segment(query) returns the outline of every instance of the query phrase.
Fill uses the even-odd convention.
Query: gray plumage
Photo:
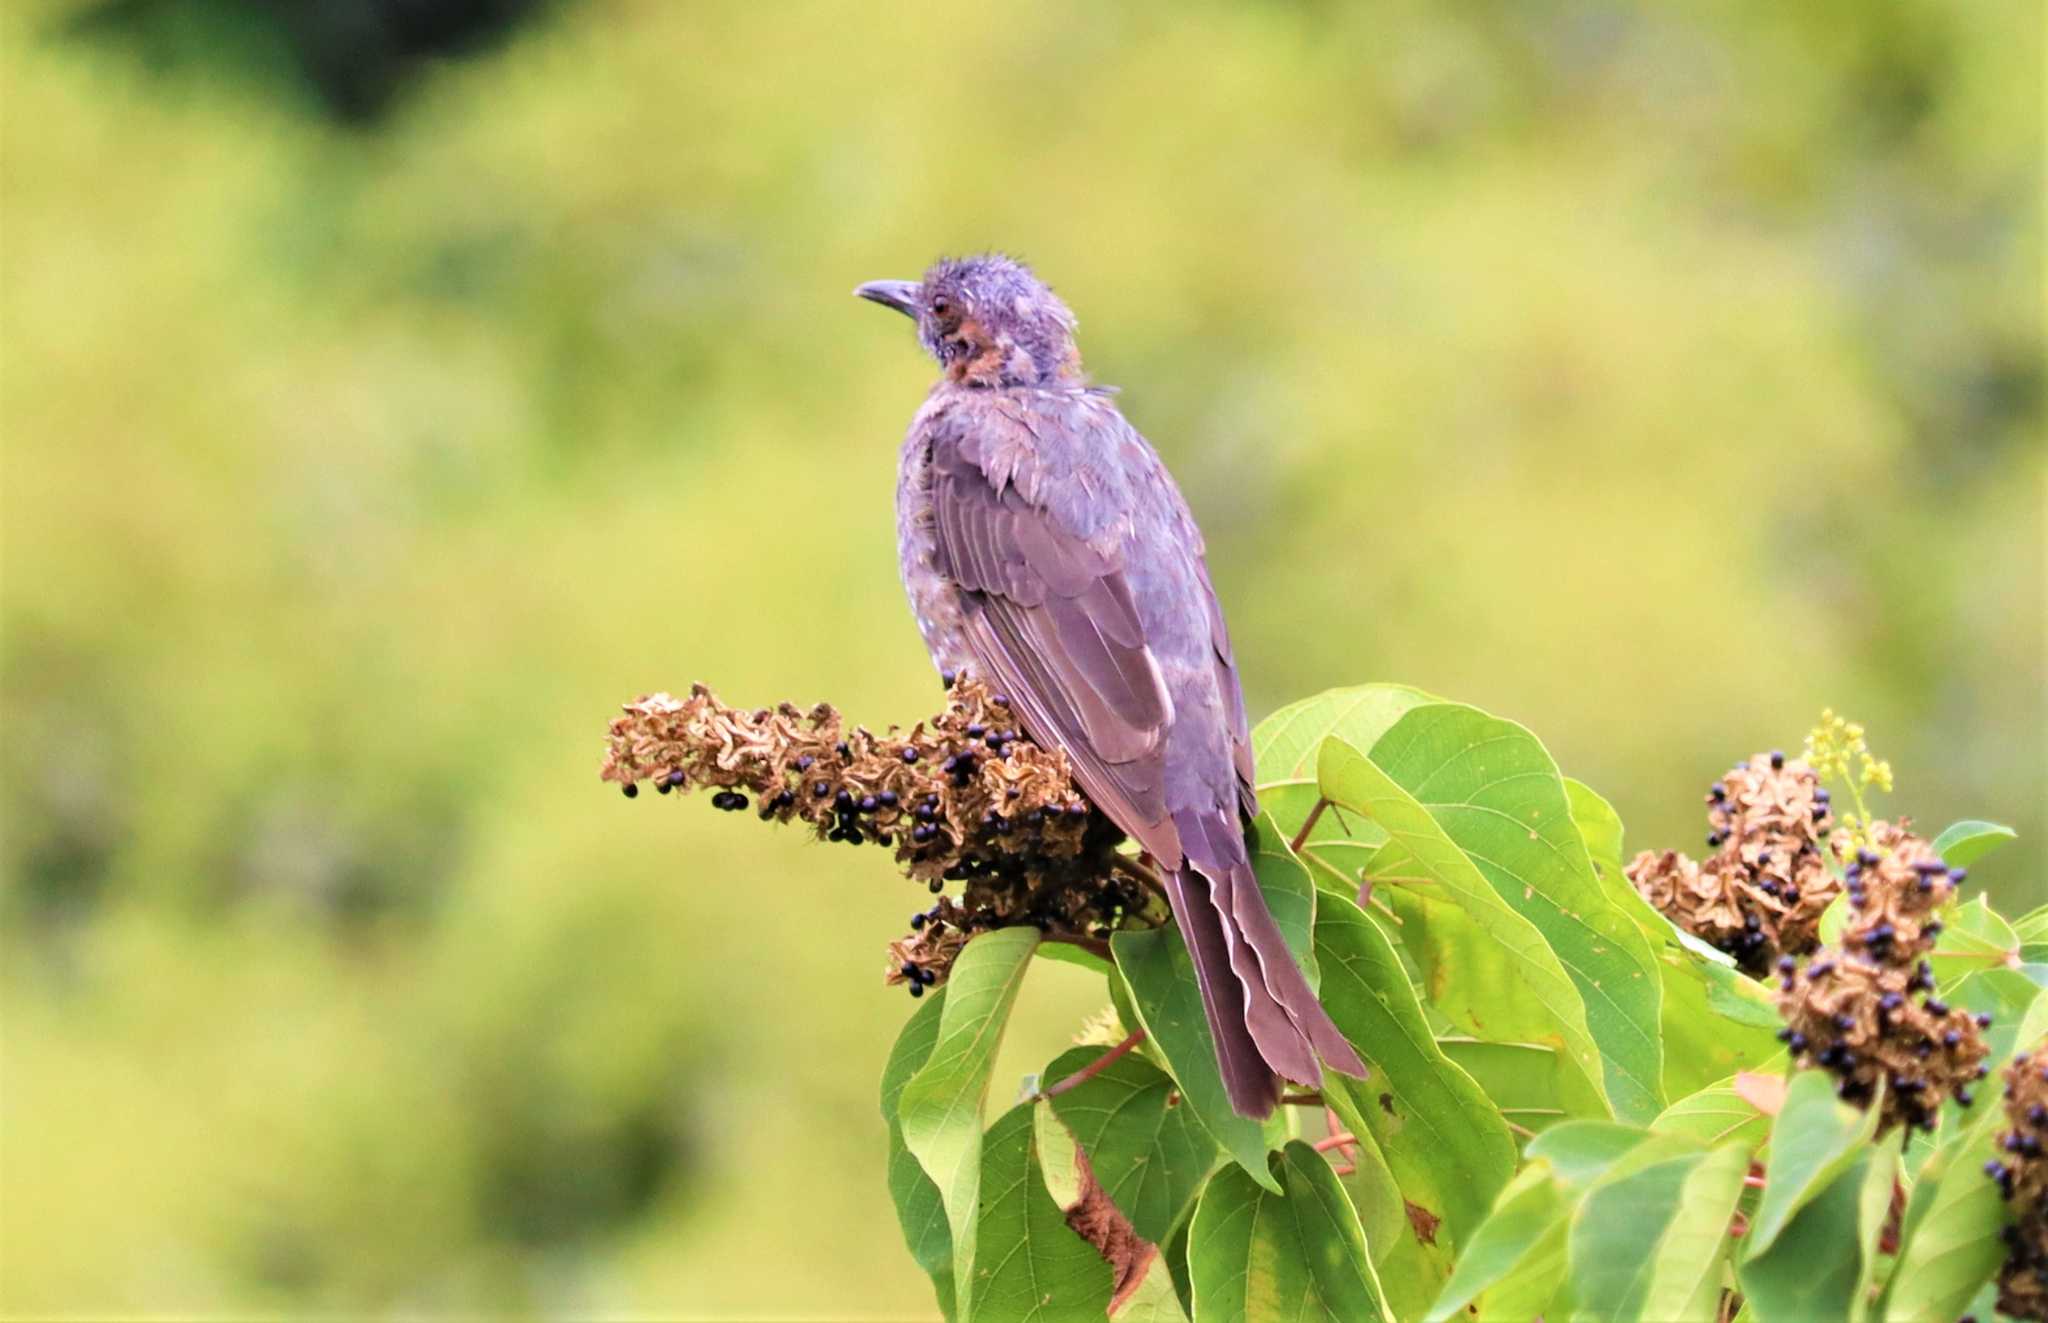
[[[1205,564],[1203,539],[1179,491],[1153,448],[1081,374],[1072,313],[1019,262],[990,256],[938,263],[920,282],[873,282],[856,292],[909,314],[944,373],[911,423],[901,452],[897,506],[902,576],[923,637],[940,670],[973,672],[1009,696],[1031,738],[1066,751],[1089,798],[1157,861],[1193,960],[1231,1102],[1244,1115],[1267,1116],[1279,1098],[1279,1078],[1320,1086],[1323,1062],[1350,1075],[1366,1071],[1309,990],[1257,888],[1242,830],[1257,808],[1246,714],[1227,631]]]

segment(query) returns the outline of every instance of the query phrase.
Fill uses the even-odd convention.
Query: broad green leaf
[[[1739,1141],[1753,1151],[1769,1136],[1772,1118],[1755,1108],[1732,1088],[1716,1085],[1691,1094],[1672,1104],[1650,1127],[1654,1133],[1675,1135],[1712,1147]]]
[[[1604,878],[1611,878],[1630,888],[1624,871],[1625,841],[1623,824],[1617,812],[1607,800],[1582,782],[1566,776],[1563,780],[1571,816],[1579,831],[1591,861]]]
[[[1964,1315],[1971,1299],[1996,1274],[2007,1253],[2001,1235],[2006,1222],[2006,1208],[1997,1185],[1985,1176],[1982,1166],[1994,1156],[1998,1110],[1987,1106],[1970,1125],[1939,1150],[1916,1186],[1884,1317],[1889,1323],[1947,1323]]]
[[[1052,1099],[1038,1099],[1033,1109],[1033,1126],[1040,1170],[1048,1193],[1065,1218],[1071,1218],[1089,1197],[1089,1173],[1098,1177],[1093,1189],[1102,1191],[1099,1166],[1055,1110]],[[1109,1318],[1127,1323],[1186,1323],[1185,1313],[1177,1300],[1171,1274],[1154,1241],[1146,1237],[1137,1262],[1127,1266],[1112,1265],[1113,1293],[1109,1301]],[[1136,1275],[1125,1282],[1122,1274],[1130,1270]]]
[[[1034,1120],[1035,1104],[1024,1103],[1010,1109],[989,1128],[983,1144],[982,1163],[984,1183],[978,1222],[978,1243],[985,1248],[983,1259],[974,1264],[973,1308],[990,1319],[1052,1323],[1056,1320],[1102,1320],[1106,1314],[1114,1284],[1110,1263],[1067,1225],[1062,1209],[1047,1187]]]
[[[907,1245],[916,1263],[932,1278],[942,1312],[950,1317],[953,1311],[951,1236],[939,1191],[904,1143],[897,1108],[904,1084],[925,1064],[937,1038],[946,989],[941,987],[920,1002],[898,1036],[882,1075],[881,1108],[888,1130],[888,1184]]]
[[[1660,1011],[1665,1043],[1664,1080],[1669,1097],[1682,1097],[1739,1071],[1755,1069],[1781,1051],[1776,1035],[1783,1023],[1767,993],[1756,982],[1737,970],[1702,959],[1679,944],[1667,941],[1656,949],[1663,982],[1664,1001]]]
[[[1409,709],[1439,700],[1416,688],[1392,684],[1373,684],[1328,690],[1280,708],[1259,723],[1251,733],[1261,799],[1273,788],[1292,783],[1310,788],[1309,804],[1313,804],[1318,752],[1326,737],[1335,736],[1359,748],[1368,748]],[[1299,816],[1291,823],[1282,817],[1281,825],[1290,831],[1299,830]]]
[[[1323,905],[1316,926],[1316,941],[1324,973],[1322,1001],[1332,1019],[1373,1070],[1363,1085],[1346,1084],[1408,1201],[1443,1219],[1443,1234],[1453,1246],[1462,1244],[1485,1218],[1494,1196],[1512,1175],[1517,1161],[1514,1140],[1498,1110],[1475,1081],[1447,1057],[1437,1043],[1391,944],[1375,923],[1350,903],[1330,897]]]
[[[1658,1135],[1644,1129],[1612,1122],[1575,1120],[1556,1125],[1529,1143],[1525,1156],[1529,1162],[1545,1162],[1566,1191],[1574,1199],[1594,1182],[1611,1172],[1637,1168],[1683,1152],[1698,1151],[1700,1146],[1681,1136]]]
[[[1188,1242],[1196,1323],[1258,1321],[1262,1323],[1307,1323],[1312,1320],[1352,1323],[1388,1318],[1356,1214],[1328,1162],[1305,1143],[1294,1141],[1272,1157],[1273,1180],[1284,1188],[1284,1199],[1261,1188],[1237,1167],[1225,1167],[1210,1179],[1197,1208]]]
[[[2043,905],[2012,921],[2012,926],[2021,944],[2020,955],[2022,960],[2028,962],[2048,962],[2048,905]]]
[[[1568,1273],[1569,1219],[1559,1218],[1506,1279],[1487,1290],[1479,1303],[1478,1317],[1485,1320],[1512,1320],[1516,1323],[1572,1317],[1574,1292]]]
[[[1439,1045],[1448,1057],[1475,1080],[1506,1121],[1536,1133],[1567,1116],[1560,1088],[1561,1060],[1557,1049],[1542,1044],[1494,1042],[1455,1036],[1439,1038]]]
[[[2006,1120],[2002,1108],[1986,1104],[1966,1113],[1945,1106],[1938,1134],[1940,1141],[1919,1172],[1903,1220],[1900,1266],[1888,1285],[1889,1317],[1955,1317],[1972,1311],[1989,1318],[1987,1311],[1951,1307],[1972,1272],[1981,1270],[1987,1257],[1994,1269],[2005,1253],[2002,1242],[1988,1246],[1980,1242],[1989,1216],[1989,1234],[1996,1238],[2005,1219],[2004,1203],[1981,1169],[1994,1154],[1996,1133]],[[2010,1056],[2019,1044],[2037,1043],[2048,1030],[2048,995],[2037,989],[2027,1006],[2013,1012],[1985,1034],[1991,1061]],[[1978,980],[1966,980],[1953,1000],[1962,1005]]]
[[[1390,1315],[1397,1319],[1417,1316],[1435,1295],[1449,1270],[1448,1256],[1423,1243],[1414,1235],[1402,1191],[1369,1128],[1339,1120],[1358,1142],[1350,1147],[1352,1174],[1340,1176],[1359,1218]],[[1347,1093],[1340,1096],[1348,1111],[1362,1122],[1363,1117]]]
[[[1751,1245],[1744,1251],[1752,1255],[1739,1267],[1739,1282],[1756,1323],[1814,1323],[1818,1320],[1853,1320],[1861,1315],[1868,1263],[1875,1251],[1870,1212],[1875,1203],[1878,1225],[1890,1198],[1895,1159],[1890,1149],[1861,1146],[1851,1151],[1850,1160],[1804,1203],[1768,1248]],[[1773,1162],[1780,1160],[1774,1141]]]
[[[1783,1025],[1774,1005],[1756,982],[1738,971],[1732,958],[1679,928],[1645,901],[1625,876],[1621,860],[1622,826],[1610,804],[1579,782],[1565,780],[1572,813],[1605,894],[1637,925],[1659,966],[1662,989],[1660,1021],[1664,1054],[1662,1081],[1667,1097],[1681,1097],[1740,1070],[1753,1068],[1776,1051],[1775,1033]]]
[[[1837,1100],[1830,1075],[1822,1070],[1800,1070],[1791,1078],[1783,1105],[1772,1128],[1765,1182],[1746,1251],[1753,1255],[1767,1251],[1801,1208],[1820,1194],[1867,1147],[1882,1110],[1875,1105],[1860,1111]]]
[[[1662,1109],[1661,982],[1649,945],[1630,916],[1612,901],[1596,876],[1573,819],[1561,777],[1547,751],[1525,728],[1459,704],[1430,704],[1408,710],[1369,751],[1368,759],[1423,804],[1504,901],[1540,930],[1581,995],[1590,1032],[1600,1051],[1608,1097],[1618,1118],[1646,1122]]]
[[[2014,928],[1992,909],[1983,895],[1979,894],[1966,903],[1954,907],[1929,958],[1937,978],[1946,989],[1972,973],[2020,962],[2020,939]]]
[[[2017,833],[2010,827],[1979,820],[1962,820],[1950,825],[1931,843],[1934,851],[1950,868],[1966,868],[1990,852],[2017,838]]]
[[[1314,953],[1313,933],[1316,905],[1316,888],[1305,864],[1290,850],[1288,840],[1268,810],[1260,814],[1251,837],[1251,857],[1260,890],[1288,947],[1313,988],[1319,985],[1320,975]]]
[[[1130,1000],[1152,1047],[1163,1058],[1196,1118],[1223,1150],[1260,1184],[1272,1181],[1266,1160],[1267,1144],[1259,1122],[1237,1115],[1230,1106],[1218,1065],[1213,1036],[1207,1023],[1192,961],[1175,925],[1155,929],[1118,932],[1111,939],[1114,959]]]
[[[1193,1218],[1184,1218],[1168,1242],[1160,1247],[1171,1277],[1176,1300],[1183,1314],[1191,1319],[1193,1310],[1192,1282],[1187,1258],[1188,1240]]]
[[[1323,794],[1336,804],[1370,818],[1386,832],[1419,877],[1413,905],[1391,897],[1403,925],[1403,940],[1425,965],[1426,990],[1431,999],[1478,1037],[1508,1036],[1556,1046],[1586,1081],[1584,1089],[1605,1102],[1601,1056],[1588,1026],[1586,1002],[1538,927],[1501,897],[1472,858],[1462,851],[1428,810],[1373,761],[1339,738],[1323,744],[1318,765]],[[1464,1016],[1450,1011],[1452,991],[1464,998]],[[1456,913],[1426,913],[1440,904],[1456,908]],[[1506,977],[1487,977],[1496,969]]]
[[[1442,1323],[1462,1313],[1466,1307],[1496,1284],[1524,1272],[1553,1228],[1563,1226],[1571,1207],[1547,1162],[1530,1164],[1501,1191],[1487,1220],[1461,1251],[1454,1272],[1426,1316],[1426,1323]]]
[[[1092,973],[1107,975],[1111,967],[1110,962],[1092,951],[1068,942],[1045,942],[1038,947],[1037,954],[1040,958],[1076,966]]]
[[[1671,1219],[1660,1240],[1648,1290],[1639,1315],[1645,1321],[1713,1320],[1717,1315],[1723,1266],[1731,1252],[1730,1226],[1742,1196],[1751,1158],[1750,1146],[1739,1142],[1722,1146],[1705,1156],[1687,1177]]]
[[[1590,1320],[1676,1319],[1676,1315],[1646,1315],[1645,1300],[1659,1264],[1660,1247],[1678,1212],[1689,1179],[1707,1158],[1701,1153],[1685,1153],[1595,1182],[1574,1211],[1569,1239],[1569,1262],[1577,1300]],[[1710,1249],[1697,1266],[1703,1271]]]
[[[948,981],[936,1040],[927,1061],[903,1086],[897,1105],[905,1144],[935,1184],[946,1209],[953,1242],[953,1279],[957,1317],[964,1323],[972,1318],[976,1248],[976,1212],[981,1180],[982,1110],[997,1047],[1039,935],[1035,928],[998,929],[970,939],[955,962]]]
[[[1220,1154],[1214,1141],[1185,1106],[1176,1105],[1172,1078],[1134,1053],[1123,1056],[1081,1084],[1050,1099],[1052,1108],[1088,1156],[1098,1181],[1143,1238],[1156,1244],[1165,1240],[1186,1211]],[[1100,1057],[1105,1049],[1092,1047],[1069,1050],[1047,1067],[1043,1079],[1065,1079]]]

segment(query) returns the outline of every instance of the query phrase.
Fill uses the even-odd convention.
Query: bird
[[[1082,792],[1156,863],[1195,972],[1228,1101],[1238,1114],[1263,1119],[1279,1103],[1282,1079],[1321,1088],[1324,1067],[1363,1078],[1367,1069],[1307,984],[1257,886],[1245,834],[1258,805],[1246,709],[1229,636],[1193,514],[1156,450],[1119,412],[1112,389],[1092,385],[1083,372],[1073,312],[1022,261],[992,253],[937,261],[920,279],[862,283],[854,294],[907,315],[942,372],[910,424],[900,451],[896,501],[901,577],[926,646],[942,675],[974,674],[1007,696],[1024,732],[1041,745],[1065,751]]]

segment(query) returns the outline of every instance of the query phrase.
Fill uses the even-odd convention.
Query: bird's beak
[[[862,284],[854,292],[856,296],[892,308],[913,318],[917,317],[918,297],[921,287],[919,282],[899,280],[880,280]]]

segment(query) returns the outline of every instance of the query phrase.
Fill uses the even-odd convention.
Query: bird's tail
[[[1313,1089],[1323,1085],[1322,1065],[1362,1079],[1368,1070],[1323,1009],[1287,947],[1259,889],[1236,821],[1220,813],[1175,815],[1186,860],[1165,879],[1176,918],[1192,958],[1207,1017],[1216,1041],[1219,1066],[1233,1108],[1245,1116],[1264,1118],[1278,1102],[1282,1077]]]

